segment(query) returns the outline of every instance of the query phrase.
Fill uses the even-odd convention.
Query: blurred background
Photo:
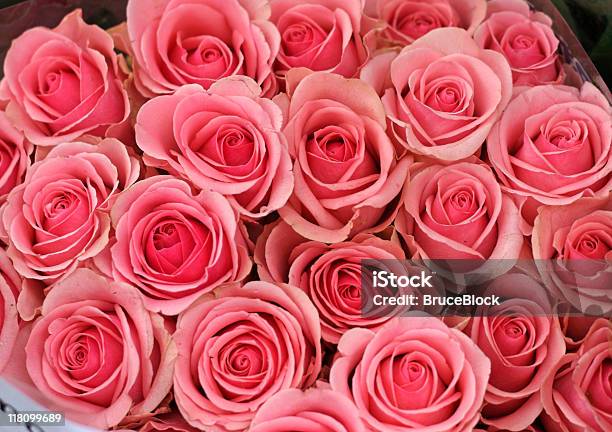
[[[597,67],[600,73],[605,80],[609,87],[612,82],[612,0],[552,0],[552,1],[572,28],[583,46]]]

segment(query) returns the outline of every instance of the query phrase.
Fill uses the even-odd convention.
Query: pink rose
[[[250,432],[271,432],[300,431],[366,432],[365,428],[359,417],[359,412],[350,399],[340,393],[327,389],[312,388],[304,392],[297,389],[288,389],[280,392],[273,396],[264,404],[258,410],[249,429]]]
[[[479,150],[491,129],[510,99],[512,92],[512,80],[510,68],[502,55],[493,51],[480,49],[464,29],[444,28],[432,31],[405,48],[395,57],[389,53],[384,53],[371,60],[361,72],[361,78],[381,92],[388,85],[382,98],[386,113],[392,124],[390,134],[409,151],[422,155],[447,161],[454,161],[466,158]]]
[[[398,197],[407,175],[410,157],[396,162],[393,145],[385,133],[385,114],[380,100],[372,88],[358,79],[345,79],[338,75],[318,72],[307,75],[299,81],[300,75],[304,74],[303,70],[293,70],[287,76],[287,84],[291,94],[288,110],[289,122],[284,131],[288,140],[290,154],[294,159],[294,192],[287,205],[279,211],[281,217],[301,235],[309,239],[326,242],[340,242],[357,233],[378,231],[386,227],[394,215]]]
[[[479,307],[472,321],[469,333],[472,339],[491,361],[491,373],[482,414],[483,422],[500,429],[522,430],[529,427],[536,419],[542,410],[540,390],[545,380],[565,353],[564,337],[547,296],[547,291],[534,280],[523,274],[514,273],[501,276],[489,284],[483,296],[494,294],[503,298],[500,305],[488,307]]]
[[[563,331],[566,345],[568,352],[577,350],[580,346],[587,335],[592,325],[598,318],[595,316],[585,316],[578,315],[569,308],[565,311],[561,310],[558,317],[562,331]]]
[[[474,432],[515,432],[518,431],[514,428],[513,427],[512,431],[503,429],[499,429],[494,427],[490,427],[487,429],[474,429]],[[538,428],[532,425],[520,430],[520,432],[539,432],[542,431]]]
[[[540,205],[567,205],[583,196],[606,195],[612,190],[612,123],[610,106],[601,93],[591,83],[585,83],[581,90],[565,86],[538,86],[521,93],[509,104],[500,121],[496,124],[487,140],[487,150],[489,158],[499,177],[503,188],[512,194],[525,220],[521,229],[527,234],[531,233],[532,224]]]
[[[175,94],[156,97],[145,104],[138,113],[136,128],[136,138],[139,146],[145,153],[143,157],[147,164],[165,169],[191,182],[201,189],[211,189],[226,196],[232,205],[245,216],[255,218],[264,216],[280,208],[287,202],[293,188],[292,164],[281,131],[283,118],[281,110],[272,101],[258,97],[260,90],[255,82],[245,77],[231,77],[217,82],[207,91],[196,85],[183,86]]]
[[[490,361],[466,335],[457,330],[449,328],[438,319],[431,317],[405,317],[392,319],[376,332],[365,329],[354,329],[347,332],[340,340],[337,356],[331,368],[330,383],[333,389],[351,398],[357,406],[363,420],[374,431],[397,432],[411,430],[419,430],[435,432],[470,432],[478,421],[490,371]]]
[[[0,174],[0,203],[12,189],[22,181],[26,170],[30,164],[30,160],[29,156],[34,147],[26,140],[20,132],[16,130],[7,117],[5,111],[0,111]]]
[[[258,408],[273,395],[286,388],[304,388],[310,386],[318,376],[321,366],[320,328],[316,310],[306,295],[300,289],[286,285],[255,281],[241,287],[236,284],[225,285],[212,295],[205,296],[179,316],[175,338],[179,352],[174,379],[174,391],[177,404],[185,419],[193,426],[204,430],[227,431],[241,431],[246,429]]]
[[[609,320],[601,319],[594,323],[590,334],[585,340],[577,353],[568,354],[563,357],[545,383],[542,389],[542,400],[546,414],[542,418],[546,431],[557,432],[580,432],[584,431],[603,432],[612,430],[612,401],[610,384],[612,380],[612,352],[610,345],[612,338],[612,325]]]
[[[323,340],[336,344],[346,331],[354,327],[376,328],[388,320],[392,315],[366,317],[362,311],[362,295],[361,291],[362,277],[361,265],[363,260],[405,260],[404,252],[395,244],[367,234],[359,234],[352,240],[330,245],[314,241],[309,241],[293,231],[284,221],[266,227],[262,235],[258,238],[255,255],[259,275],[262,280],[288,283],[302,289],[312,300],[319,313]]]
[[[275,67],[275,71],[282,76],[292,67],[305,67],[315,71],[324,71],[336,73],[348,77],[353,77],[368,57],[360,35],[363,6],[363,0],[271,0],[270,4],[272,13],[271,20],[277,27],[281,36],[281,44]]]
[[[235,213],[227,200],[216,192],[202,191],[195,196],[186,182],[168,176],[155,176],[139,182],[122,194],[112,209],[112,220],[116,230],[116,242],[111,248],[113,278],[126,282],[140,289],[144,297],[145,306],[150,310],[170,315],[176,315],[200,296],[224,282],[241,280],[248,275],[251,266],[244,238]]]
[[[17,307],[17,300],[21,284],[21,279],[15,271],[10,260],[4,251],[0,248],[0,349],[0,374],[12,358],[12,349],[15,343],[19,329]]]
[[[122,85],[123,77],[118,65],[112,39],[102,28],[84,23],[80,8],[66,16],[56,29],[37,27],[28,30],[13,41],[4,61],[5,78],[2,84],[10,100],[6,110],[8,116],[30,141],[38,145],[49,146],[73,140],[84,134],[103,136],[110,125],[121,123],[129,116],[129,104],[127,94]]]
[[[612,275],[609,270],[612,259],[612,198],[609,193],[607,196],[580,199],[571,204],[563,206],[542,206],[535,221],[532,237],[533,256],[543,282],[551,291],[567,301],[579,312],[588,312],[592,306],[607,315],[611,312],[612,294],[609,289],[612,285]]]
[[[2,211],[3,230],[8,238],[9,245],[7,253],[12,260],[17,271],[24,277],[41,281],[49,285],[73,271],[80,263],[98,254],[107,245],[110,228],[110,218],[109,211],[118,193],[136,180],[139,174],[139,166],[136,159],[129,156],[125,146],[117,140],[108,138],[95,145],[79,142],[65,143],[53,148],[44,159],[36,163],[27,171],[24,183],[12,190]]]
[[[557,54],[559,42],[552,29],[552,21],[549,16],[541,12],[531,11],[528,3],[523,0],[493,0],[488,2],[487,9],[487,19],[475,30],[474,39],[479,46],[499,52],[506,58],[511,66],[514,84],[531,86],[550,83],[562,83],[565,78],[565,74]]]
[[[197,432],[198,429],[191,427],[178,412],[172,412],[170,413],[157,415],[152,418],[139,423],[123,425],[125,429],[121,429],[121,431],[129,432],[133,431],[144,432]]]
[[[479,261],[485,264],[499,265],[502,261],[511,266],[519,256],[523,241],[523,237],[518,227],[518,211],[510,198],[503,195],[495,177],[488,166],[474,163],[462,162],[446,166],[442,165],[426,165],[414,175],[404,191],[403,206],[398,214],[395,224],[396,228],[404,239],[413,258],[429,260],[473,260],[477,266]]]
[[[57,285],[48,294],[43,304],[41,317],[34,323],[25,350],[25,359],[28,373],[37,389],[49,400],[53,407],[66,412],[70,419],[99,428],[108,428],[118,424],[127,415],[137,415],[149,413],[166,397],[172,385],[172,369],[176,351],[161,317],[150,313],[145,309],[138,291],[127,285],[107,280],[86,269],[79,269]]]
[[[129,0],[127,7],[127,26],[133,50],[135,85],[147,97],[171,93],[182,85],[196,83],[207,89],[218,79],[233,75],[247,75],[269,91],[273,85],[272,65],[279,49],[280,37],[275,26],[269,20],[270,8],[266,0],[161,0],[152,5],[149,0]]]
[[[432,30],[444,27],[458,27],[466,29],[470,36],[485,17],[487,2],[483,0],[430,0],[426,2],[418,0],[368,0],[375,4],[371,7],[375,12],[372,16],[383,21],[385,26],[378,31],[383,42],[400,45],[408,45]]]

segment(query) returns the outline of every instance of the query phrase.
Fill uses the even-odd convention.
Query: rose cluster
[[[570,305],[583,304],[610,313],[612,244],[612,110],[604,94],[589,82],[577,84],[570,68],[562,62],[551,19],[520,0],[128,0],[126,22],[107,30],[85,23],[77,9],[55,28],[32,27],[14,40],[4,59],[0,96],[0,371],[5,379],[49,409],[67,413],[68,419],[108,431],[324,432],[612,431],[612,326],[609,319],[572,315],[548,297],[550,291]],[[512,262],[529,258],[534,267],[498,276],[488,289],[505,294],[502,304],[478,309],[476,316],[457,320],[423,316],[368,316],[362,312],[362,260],[424,259]]]

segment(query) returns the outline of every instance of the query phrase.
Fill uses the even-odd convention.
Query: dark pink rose
[[[16,340],[19,328],[17,308],[17,300],[21,286],[21,279],[15,271],[10,260],[4,251],[0,248],[0,374],[6,365],[12,358],[12,350]]]
[[[204,430],[225,431],[242,431],[246,429],[260,406],[276,393],[287,388],[305,388],[311,385],[318,376],[321,366],[320,325],[315,307],[302,291],[289,285],[255,281],[242,286],[235,284],[224,285],[212,295],[206,295],[179,316],[175,339],[179,353],[174,376],[174,391],[177,404],[184,418],[193,426]]]
[[[171,93],[182,85],[196,83],[207,89],[218,79],[233,75],[245,75],[252,78],[266,90],[271,90],[274,84],[272,65],[279,49],[280,37],[277,28],[269,21],[270,7],[266,0],[161,0],[152,5],[149,0],[129,0],[127,7],[127,25],[133,52],[135,85],[147,97]]]
[[[43,302],[42,315],[33,325],[25,350],[25,359],[28,373],[37,389],[49,400],[53,407],[65,412],[69,418],[81,423],[104,429],[117,425],[127,415],[143,415],[154,410],[167,395],[172,385],[172,370],[177,351],[160,316],[150,313],[145,309],[138,291],[128,285],[107,280],[86,269],[79,269],[70,276],[56,285]]]
[[[6,196],[14,187],[22,182],[26,170],[30,165],[30,160],[29,156],[33,149],[33,147],[18,130],[16,130],[7,117],[5,111],[0,111],[0,202],[6,198]]]
[[[568,205],[583,196],[601,195],[606,197],[612,189],[612,123],[610,106],[599,90],[589,83],[585,83],[581,90],[565,86],[539,86],[523,92],[513,99],[487,139],[487,150],[490,161],[499,177],[504,190],[512,194],[524,219],[522,230],[530,235],[538,207],[542,205]]]
[[[259,408],[251,424],[249,431],[254,432],[319,431],[342,432],[366,432],[365,428],[359,417],[359,412],[350,399],[338,392],[327,389],[312,388],[303,392],[298,389],[288,389],[280,392],[273,396]]]
[[[532,238],[532,246],[534,259],[543,282],[558,298],[567,300],[578,311],[587,312],[593,306],[606,315],[612,311],[612,294],[610,290],[612,283],[612,275],[609,270],[612,259],[612,198],[610,194],[601,197],[582,198],[568,205],[560,206],[542,206],[535,220]]]
[[[467,432],[472,430],[480,418],[480,411],[490,372],[490,361],[467,336],[458,330],[449,328],[436,317],[413,317],[394,318],[375,332],[365,329],[353,329],[344,334],[339,343],[337,356],[332,365],[329,379],[332,389],[345,395],[354,401],[364,422],[374,431],[397,432],[413,430],[425,430],[434,432]]]
[[[382,97],[386,113],[392,125],[389,134],[408,150],[421,155],[446,161],[454,161],[464,159],[479,151],[489,132],[502,113],[512,95],[512,79],[509,65],[500,53],[479,48],[465,30],[456,28],[443,28],[432,31],[405,48],[396,57],[388,52],[378,55],[365,66],[361,73],[361,78],[373,86]]]
[[[114,205],[111,213],[116,232],[116,243],[111,247],[112,273],[116,280],[126,282],[140,289],[144,297],[145,306],[152,311],[160,311],[164,314],[175,315],[187,307],[198,297],[224,282],[241,280],[248,275],[251,265],[245,241],[235,212],[228,201],[217,192],[203,191],[194,195],[186,182],[167,176],[155,176],[139,182],[123,193]]]
[[[270,0],[271,20],[277,27],[281,36],[281,44],[274,70],[282,76],[292,67],[305,67],[315,71],[333,72],[348,77],[353,77],[368,57],[360,35],[363,6],[363,0]]]
[[[374,3],[372,16],[384,22],[383,28],[377,30],[383,43],[397,45],[407,45],[434,29],[446,27],[458,27],[466,29],[470,36],[485,17],[487,6],[486,0],[430,0],[425,2],[418,0],[367,0]]]
[[[483,266],[490,265],[497,266],[502,263],[512,266],[519,255],[523,241],[523,237],[518,227],[519,216],[516,207],[510,198],[503,194],[492,171],[488,166],[477,163],[460,162],[446,166],[423,164],[423,168],[415,173],[405,189],[403,196],[403,205],[398,214],[395,223],[396,228],[402,236],[413,258],[439,260],[472,260],[477,267],[480,261]]]
[[[243,215],[252,218],[262,217],[286,204],[293,188],[292,163],[281,131],[283,118],[280,108],[270,100],[257,97],[261,91],[255,82],[245,77],[230,77],[217,82],[207,91],[196,85],[184,86],[171,95],[158,96],[145,104],[138,113],[136,128],[136,138],[139,146],[144,152],[144,162],[152,166],[162,168],[191,182],[200,189],[211,189],[226,196],[232,205]]]
[[[488,307],[479,307],[471,323],[469,333],[472,339],[491,361],[491,374],[482,411],[482,422],[500,429],[523,430],[533,423],[542,411],[542,404],[540,391],[545,380],[565,353],[564,337],[547,296],[548,292],[537,282],[524,274],[515,273],[503,275],[489,284],[483,296],[494,294],[503,298],[500,305]]]
[[[108,243],[110,224],[109,210],[120,191],[130,185],[139,177],[139,166],[137,160],[129,155],[124,144],[114,139],[107,138],[95,145],[79,142],[65,143],[53,148],[42,161],[37,162],[28,169],[24,182],[11,191],[2,210],[3,231],[8,239],[8,255],[12,260],[16,269],[23,277],[41,281],[48,285],[72,272],[80,263],[98,254]]]
[[[557,432],[581,432],[585,431],[600,432],[606,432],[612,430],[612,351],[610,347],[612,339],[612,325],[609,320],[601,319],[594,323],[590,333],[584,341],[577,353],[567,354],[558,363],[556,368],[543,385],[542,392],[542,401],[544,405],[545,413],[542,418],[546,431]]]
[[[295,185],[293,194],[286,206],[279,210],[281,217],[301,235],[309,239],[326,242],[340,242],[359,232],[374,232],[385,228],[393,217],[411,159],[405,158],[396,162],[393,145],[385,133],[385,115],[381,101],[371,87],[358,79],[346,79],[338,75],[320,72],[304,75],[304,70],[292,70],[287,76],[287,84],[291,94],[288,110],[289,122],[284,131],[287,137],[290,153],[294,160]]]
[[[276,224],[266,226],[263,233],[258,239],[255,251],[255,260],[258,265],[259,277],[263,280],[288,283],[301,288],[312,300],[319,313],[323,340],[336,344],[344,332],[354,327],[377,328],[393,316],[391,315],[366,317],[362,311],[361,285],[362,281],[361,260],[401,260],[406,258],[401,248],[393,243],[368,234],[360,234],[351,240],[331,245],[305,239],[295,232],[283,220]]]
[[[512,69],[513,81],[516,86],[527,85],[531,86],[550,83],[561,84],[566,76],[557,53],[559,42],[552,29],[552,21],[549,16],[541,12],[531,11],[528,3],[523,0],[492,0],[487,3],[487,19],[475,30],[474,39],[479,46],[499,52],[507,59]]]
[[[124,77],[119,68],[111,37],[102,29],[94,25],[87,25],[82,19],[81,10],[74,10],[54,29],[36,27],[28,30],[13,41],[4,61],[4,79],[2,85],[8,93],[10,101],[6,109],[7,115],[32,143],[46,147],[73,140],[84,134],[104,136],[109,126],[120,123],[128,117],[130,109],[127,95],[122,84]]]

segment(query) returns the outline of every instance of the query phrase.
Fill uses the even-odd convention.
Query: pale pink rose
[[[113,207],[111,214],[117,242],[111,247],[112,273],[116,280],[126,282],[140,289],[144,297],[145,306],[153,311],[175,316],[200,296],[224,282],[242,280],[248,275],[251,265],[244,237],[235,212],[228,201],[217,192],[203,191],[194,195],[186,182],[168,176],[154,176],[137,183],[121,195]]]
[[[19,327],[17,308],[17,300],[21,286],[21,279],[14,269],[11,262],[3,249],[0,249],[0,374],[8,362],[11,361],[12,349],[16,340]]]
[[[275,71],[283,77],[287,70],[296,67],[305,67],[311,70],[332,72],[348,77],[354,77],[368,56],[360,35],[363,6],[363,0],[270,0],[272,14],[270,19],[277,27],[281,36],[281,46],[275,65]]]
[[[245,77],[231,77],[219,81],[206,91],[196,84],[182,87],[173,94],[156,97],[143,105],[138,114],[136,126],[136,139],[139,147],[143,150],[145,163],[152,166],[162,168],[191,182],[200,189],[211,189],[226,196],[232,205],[243,215],[253,218],[262,217],[280,208],[287,202],[293,187],[292,163],[281,131],[283,118],[280,108],[270,100],[257,97],[261,91],[255,82]]]
[[[581,90],[565,86],[539,86],[520,93],[508,106],[502,117],[492,130],[487,140],[487,151],[489,159],[500,179],[503,189],[511,193],[520,209],[523,219],[522,228],[525,234],[530,234],[538,207],[542,205],[568,205],[583,196],[601,195],[606,197],[612,189],[612,123],[610,106],[600,91],[590,83],[585,83]]]
[[[0,110],[0,203],[6,198],[6,196],[14,187],[22,182],[26,170],[30,165],[30,160],[29,156],[33,150],[33,146],[29,143],[19,131],[15,129],[7,117],[5,112]]]
[[[137,290],[125,284],[110,281],[86,269],[79,269],[70,276],[56,285],[48,294],[43,304],[42,315],[33,325],[25,350],[25,359],[28,373],[36,387],[54,408],[66,412],[69,419],[103,429],[119,424],[126,415],[144,415],[154,410],[167,395],[172,385],[172,372],[176,349],[161,317],[147,312]]]
[[[523,236],[518,227],[518,211],[511,199],[503,194],[492,171],[488,166],[478,163],[461,162],[446,166],[424,164],[422,169],[418,170],[406,187],[403,196],[403,205],[396,218],[395,227],[404,239],[412,258],[430,260],[471,260],[469,266],[474,267],[505,264],[511,266],[518,257],[523,243]]]
[[[403,46],[411,43],[434,29],[446,27],[459,27],[465,29],[471,35],[485,17],[487,6],[486,0],[430,0],[425,2],[418,0],[369,0],[372,4],[373,13],[371,16],[384,22],[383,28],[376,30],[383,43]]]
[[[535,221],[532,237],[532,246],[534,259],[542,280],[547,287],[560,298],[564,299],[574,307],[574,311],[587,312],[592,306],[607,315],[612,311],[612,302],[610,264],[612,260],[612,196],[607,196],[586,198],[582,198],[569,205],[561,206],[542,206]]]
[[[110,228],[110,208],[119,192],[134,182],[140,173],[137,159],[129,156],[125,146],[118,140],[107,138],[95,145],[80,142],[66,143],[54,147],[43,160],[37,162],[28,169],[24,182],[11,191],[2,210],[3,231],[8,239],[8,255],[12,260],[16,269],[23,277],[42,281],[48,285],[69,274],[82,262],[98,254],[107,245]]]
[[[405,48],[397,55],[387,52],[375,57],[362,69],[361,78],[371,85],[381,94],[386,113],[392,124],[389,134],[408,150],[418,154],[447,161],[454,161],[466,158],[479,150],[491,129],[512,96],[512,79],[509,65],[501,54],[478,47],[465,30],[456,28],[443,28],[432,31]]]
[[[555,432],[606,432],[612,430],[612,395],[611,391],[612,373],[612,351],[610,347],[612,339],[612,325],[609,320],[601,319],[594,323],[590,333],[584,341],[578,352],[565,355],[557,365],[556,369],[545,382],[542,391],[542,400],[544,405],[545,413],[542,418],[546,431]]]
[[[499,52],[507,59],[512,69],[513,81],[516,86],[526,85],[531,86],[550,83],[562,83],[565,77],[565,73],[557,53],[559,42],[552,29],[552,21],[549,16],[541,12],[531,11],[528,3],[523,0],[492,0],[487,3],[487,19],[475,30],[474,39],[479,46]]]
[[[374,232],[385,228],[393,217],[396,209],[400,192],[406,178],[411,158],[405,158],[396,162],[393,145],[385,133],[385,116],[382,103],[372,88],[358,79],[347,79],[335,74],[319,72],[308,74],[301,70],[291,70],[287,76],[287,83],[291,98],[288,107],[288,124],[284,131],[288,141],[290,154],[294,159],[294,192],[287,205],[279,210],[281,217],[301,235],[309,239],[326,242],[340,242],[359,232]]]
[[[400,247],[393,243],[368,234],[360,234],[351,240],[331,245],[306,239],[295,232],[283,220],[275,224],[266,226],[258,239],[255,251],[255,261],[258,266],[259,277],[263,280],[288,283],[302,289],[312,300],[319,313],[323,340],[336,344],[346,331],[354,327],[376,328],[390,319],[393,315],[366,317],[362,311],[362,295],[361,291],[362,277],[361,265],[363,260],[402,260],[406,258]]]
[[[266,0],[159,0],[153,4],[148,0],[129,0],[127,7],[127,25],[133,52],[135,85],[147,97],[171,93],[184,84],[199,84],[207,90],[218,79],[233,75],[245,75],[252,78],[266,90],[273,90],[274,84],[272,65],[279,49],[280,37],[277,28],[269,21],[270,7]]]
[[[298,389],[288,389],[280,392],[273,396],[259,408],[251,424],[249,432],[274,432],[297,431],[311,432],[318,431],[343,432],[366,432],[365,428],[359,417],[359,412],[351,400],[340,393],[327,389],[312,388],[303,392]]]
[[[7,115],[32,143],[39,145],[49,146],[76,139],[84,134],[103,136],[110,125],[118,124],[126,119],[130,112],[127,94],[122,85],[123,76],[119,68],[111,37],[102,29],[94,25],[87,25],[82,19],[81,9],[78,9],[66,16],[56,29],[37,27],[28,30],[13,41],[4,61],[4,79],[2,84],[10,99],[6,109]]]
[[[330,379],[331,388],[346,395],[354,401],[364,422],[374,431],[397,432],[408,430],[438,432],[467,432],[472,430],[478,421],[490,371],[490,361],[469,338],[458,330],[449,328],[436,317],[414,317],[394,318],[375,332],[365,329],[351,329],[340,340],[337,356],[332,365]]]
[[[179,316],[175,338],[179,353],[174,376],[174,391],[177,404],[184,418],[193,426],[204,430],[219,431],[244,431],[253,418],[257,409],[273,395],[286,388],[305,388],[311,385],[318,376],[321,366],[320,325],[315,307],[302,291],[289,285],[255,281],[242,286],[235,284],[224,285],[212,295],[206,295]]]
[[[548,292],[537,282],[524,274],[514,273],[503,275],[489,284],[482,296],[497,295],[503,299],[499,305],[488,307],[479,307],[472,321],[468,332],[472,339],[491,361],[491,374],[482,411],[482,422],[500,429],[523,430],[533,423],[542,411],[542,406],[540,390],[545,380],[565,353],[564,337],[557,320],[553,315],[553,309],[547,296]]]

